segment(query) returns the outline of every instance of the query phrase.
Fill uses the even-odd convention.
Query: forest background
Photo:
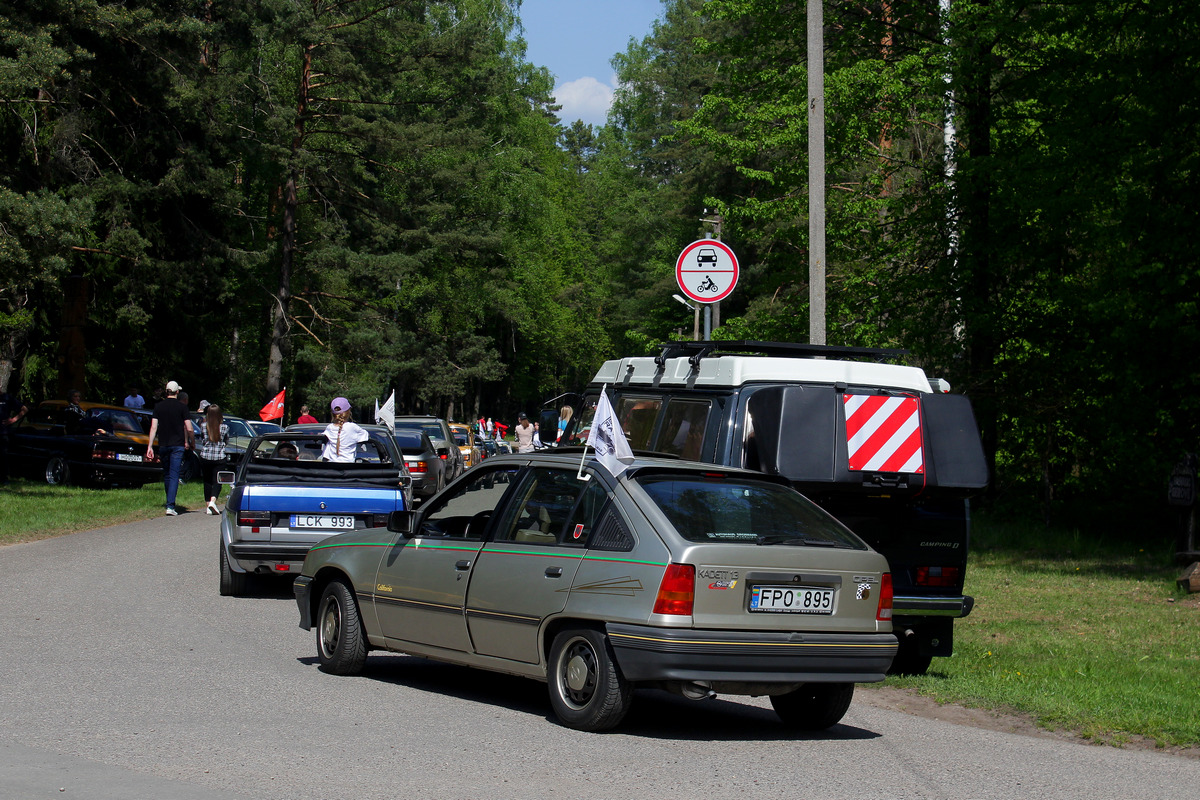
[[[505,417],[585,384],[604,357],[650,353],[661,340],[691,337],[692,315],[675,302],[674,257],[717,217],[743,268],[737,291],[722,305],[714,339],[808,340],[808,269],[805,2],[752,0],[667,0],[652,33],[613,58],[621,85],[607,125],[565,124],[556,117],[550,73],[525,61],[517,0],[44,0],[0,3],[0,385],[35,401],[79,386],[89,400],[119,401],[130,383],[149,388],[174,378],[192,392],[249,415],[286,385],[290,410],[342,394],[364,407],[396,390],[398,411]],[[1198,445],[1200,268],[1195,182],[1200,140],[1200,4],[1164,0],[1033,2],[1014,0],[825,2],[828,342],[908,348],[911,361],[971,396],[995,471],[989,498],[998,507],[1091,528],[1170,524],[1165,488],[1172,464]]]

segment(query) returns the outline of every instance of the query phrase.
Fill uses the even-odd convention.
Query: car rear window
[[[425,451],[425,441],[420,431],[413,431],[397,430],[395,437],[397,444],[405,455],[422,455]]]
[[[805,497],[789,487],[756,480],[713,473],[710,478],[701,475],[649,474],[637,477],[636,482],[644,489],[682,537],[691,542],[716,543],[819,546],[863,550],[868,548],[858,537]]]

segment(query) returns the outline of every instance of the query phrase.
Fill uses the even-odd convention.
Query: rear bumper
[[[273,545],[267,542],[257,542],[241,543],[235,542],[227,545],[227,552],[231,561],[235,562],[240,569],[247,572],[260,572],[262,567],[279,574],[298,573],[312,544],[289,544]],[[278,565],[286,565],[287,569],[277,569]]]
[[[80,460],[68,458],[67,463],[72,472],[82,478],[120,483],[126,482],[143,484],[163,480],[163,468],[156,464],[119,462],[106,459],[100,460]]]
[[[724,631],[677,629],[610,623],[607,632],[623,675],[630,681],[693,681],[771,683],[842,682],[878,682],[883,680],[897,650],[897,638],[892,634],[863,634]]]
[[[893,600],[893,613],[895,618],[941,617],[960,618],[968,616],[973,608],[974,600],[972,596],[939,597],[933,596],[895,596]]]

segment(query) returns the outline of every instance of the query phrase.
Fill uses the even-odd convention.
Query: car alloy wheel
[[[70,476],[70,469],[65,459],[61,456],[52,456],[47,462],[45,470],[45,479],[48,485],[65,485],[69,482]]]
[[[588,731],[606,730],[616,726],[628,712],[632,697],[632,685],[621,675],[606,636],[599,631],[585,629],[564,631],[555,637],[551,650],[549,685],[551,704],[557,717],[567,727]]]
[[[360,672],[365,662],[367,649],[365,636],[355,598],[350,588],[340,581],[334,581],[328,585],[322,594],[317,617],[316,634],[318,654],[321,670],[333,674],[348,675]]]

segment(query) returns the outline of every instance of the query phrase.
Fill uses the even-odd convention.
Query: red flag
[[[260,410],[260,418],[264,421],[268,421],[274,419],[281,419],[284,415],[285,389],[281,391],[269,402]]]

